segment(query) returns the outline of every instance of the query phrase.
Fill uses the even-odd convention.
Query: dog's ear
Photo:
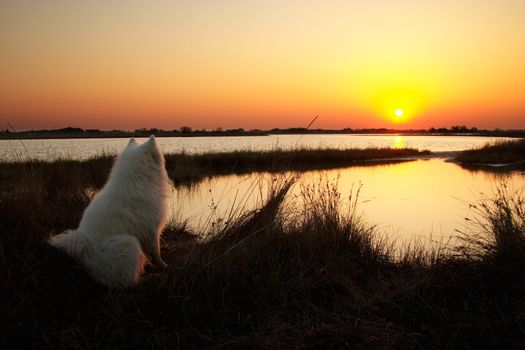
[[[157,145],[155,138],[152,134],[148,140],[143,145],[143,147],[146,153],[150,155],[156,162],[160,162],[162,157]]]
[[[137,144],[135,139],[133,137],[131,138],[130,139],[128,143],[128,147],[129,145],[133,145]]]
[[[151,150],[157,150],[157,145],[156,140],[154,136],[155,135],[151,135],[148,140],[143,144],[146,149]]]
[[[155,145],[156,144],[156,140],[154,135],[151,135],[146,143],[151,145]]]

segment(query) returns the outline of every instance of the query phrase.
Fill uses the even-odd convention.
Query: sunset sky
[[[525,128],[525,0],[465,0],[261,1],[234,0],[228,1],[114,1],[53,1],[1,0],[0,8],[0,129],[9,123],[19,130],[73,126],[85,128],[118,129],[151,128],[174,129],[186,125],[196,128],[281,128],[306,126],[316,114],[320,116],[313,127],[323,128],[368,127],[419,128],[450,126],[458,124],[488,128]],[[396,117],[396,110],[402,110],[402,116]]]

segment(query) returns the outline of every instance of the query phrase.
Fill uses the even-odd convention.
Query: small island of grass
[[[458,162],[464,165],[470,166],[481,165],[512,165],[516,163],[521,163],[525,162],[525,139],[520,139],[518,140],[504,141],[488,144],[480,148],[461,152],[455,159]]]

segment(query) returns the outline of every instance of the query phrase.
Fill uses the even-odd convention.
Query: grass
[[[0,344],[1,348],[215,348],[422,348],[520,348],[525,340],[525,209],[522,194],[509,193],[505,188],[495,197],[476,204],[477,215],[471,226],[478,235],[465,236],[465,245],[454,253],[411,251],[400,257],[394,254],[391,242],[384,240],[374,227],[369,226],[356,215],[355,207],[358,191],[354,190],[352,199],[343,199],[328,182],[302,188],[302,203],[293,209],[281,205],[293,180],[284,179],[273,187],[267,200],[257,209],[228,222],[205,239],[200,239],[180,225],[172,224],[165,229],[162,254],[170,266],[165,273],[148,273],[141,284],[127,289],[109,290],[98,285],[73,260],[44,243],[51,233],[76,226],[95,189],[105,182],[107,164],[98,159],[97,167],[88,162],[27,163],[22,170],[2,164],[2,194],[0,202]]]
[[[167,168],[170,175],[176,183],[192,182],[208,176],[259,171],[270,171],[274,172],[330,168],[369,164],[373,161],[394,162],[404,158],[430,154],[430,151],[421,151],[414,149],[375,148],[363,149],[311,149],[300,148],[289,150],[277,149],[266,151],[240,151],[224,153],[189,154],[183,153],[166,155]]]
[[[199,154],[177,153],[165,155],[167,172],[176,186],[183,185],[189,185],[211,176],[246,173],[263,171],[276,172],[344,167],[348,166],[398,162],[422,155],[428,155],[430,151],[421,151],[413,149],[374,148],[364,149],[299,149],[289,150],[276,149],[268,151],[238,151],[226,153],[213,153]],[[52,161],[34,160],[21,160],[14,162],[0,162],[0,186],[13,180],[21,174],[29,173],[33,176],[46,177],[57,175],[57,169],[67,168],[72,173],[81,178],[91,177],[83,180],[88,182],[90,186],[101,187],[108,175],[113,162],[114,155],[108,154],[103,154],[84,160],[56,159]]]
[[[502,141],[488,144],[478,149],[469,150],[461,152],[455,159],[462,164],[467,165],[505,164],[525,161],[525,139],[518,139],[520,140]]]

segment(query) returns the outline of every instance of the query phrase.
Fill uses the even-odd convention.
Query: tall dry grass
[[[301,189],[301,199],[295,207],[282,206],[294,179],[277,178],[268,192],[268,197],[256,210],[241,213],[208,234],[190,232],[182,225],[173,224],[165,229],[162,254],[170,265],[165,273],[147,273],[141,284],[127,289],[109,290],[97,284],[73,261],[44,242],[51,232],[76,226],[94,190],[103,184],[112,161],[108,158],[96,167],[91,162],[11,164],[1,164],[0,237],[0,344],[2,348],[305,348],[509,348],[522,346],[525,340],[523,310],[525,299],[525,273],[523,196],[503,190],[495,197],[484,201],[472,230],[480,234],[455,255],[410,251],[400,258],[393,254],[392,245],[373,227],[366,224],[355,211],[359,189],[354,189],[352,198],[341,198],[333,185],[325,181]]]

